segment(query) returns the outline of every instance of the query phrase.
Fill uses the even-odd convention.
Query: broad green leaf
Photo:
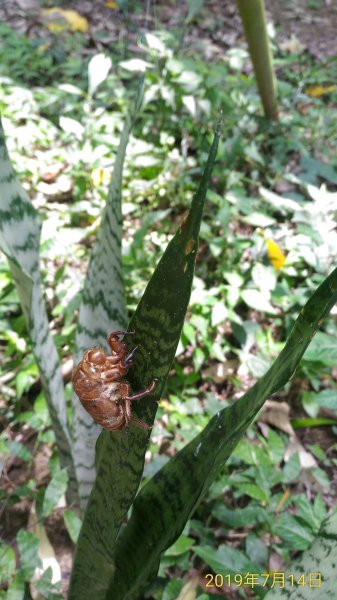
[[[296,451],[289,459],[285,465],[283,470],[284,478],[284,482],[288,483],[293,482],[299,479],[301,469],[301,465],[298,453]]]
[[[323,319],[327,316],[337,300],[337,269],[335,269],[318,288],[301,311],[282,351],[266,374],[245,394],[232,405],[218,412],[201,433],[162,468],[142,489],[134,503],[131,517],[127,526],[120,534],[116,547],[116,573],[105,599],[128,600],[139,598],[147,583],[157,572],[161,553],[175,541],[182,531],[187,521],[208,487],[224,464],[267,398],[284,386],[293,375],[305,350]]]
[[[80,518],[73,512],[69,510],[65,510],[63,516],[64,516],[64,520],[70,536],[73,542],[76,544],[80,531],[81,525],[82,527],[82,522]]]
[[[225,575],[229,573],[236,574],[234,573],[239,573],[243,574],[249,572],[254,572],[254,564],[247,558],[243,552],[230,546],[221,545],[216,549],[210,546],[195,547],[193,550],[204,562],[210,566],[214,573],[219,573]]]
[[[286,573],[285,581],[286,581],[285,589],[279,589],[275,588],[269,591],[265,598],[267,600],[282,600],[286,599],[297,600],[300,598],[304,600],[310,600],[317,597],[326,600],[335,600],[336,596],[336,566],[337,544],[337,513],[336,509],[323,524],[318,535],[310,548],[304,552],[299,562],[293,561]],[[295,583],[304,575],[306,585],[300,586],[292,585],[292,580],[289,575],[294,576]]]
[[[246,495],[249,496],[254,499],[258,500],[262,502],[267,502],[269,498],[269,497],[258,485],[251,483],[240,483],[235,485],[236,488]]]
[[[42,510],[43,517],[49,516],[57,505],[61,497],[66,492],[68,479],[67,473],[65,469],[56,471],[46,489],[43,501],[43,505]]]
[[[228,509],[224,504],[221,504],[216,506],[212,512],[215,517],[226,525],[235,529],[248,526],[252,527],[259,523],[265,524],[268,520],[268,514],[266,510],[260,506],[251,504],[239,510]]]
[[[178,539],[171,547],[167,549],[166,554],[170,556],[178,556],[182,554],[188,550],[195,542],[195,540],[185,535],[181,535]]]
[[[21,571],[16,574],[9,587],[6,594],[6,600],[24,600],[25,596],[25,581]]]
[[[62,465],[68,466],[70,478],[74,481],[74,474],[71,450],[70,434],[67,427],[66,407],[60,361],[52,338],[50,333],[45,304],[41,289],[39,265],[40,220],[27,194],[18,181],[15,174],[8,155],[2,125],[0,120],[0,248],[7,257],[18,292],[23,312],[25,317],[34,355],[41,375],[41,379],[50,414]]]
[[[301,522],[297,517],[287,513],[283,513],[275,526],[274,531],[292,550],[303,550],[307,549],[314,539],[314,534],[311,528]]]
[[[130,347],[139,346],[135,362],[128,375],[134,390],[144,389],[155,377],[159,380],[153,395],[134,404],[133,411],[136,416],[149,424],[153,423],[159,399],[178,344],[190,295],[204,202],[216,154],[220,132],[218,127],[209,155],[206,167],[189,213],[170,242],[148,285],[128,329],[136,332],[130,341]],[[69,599],[98,599],[105,598],[114,573],[114,547],[117,534],[137,491],[143,470],[145,453],[150,432],[131,425],[129,432],[119,431],[112,433],[104,430],[98,439],[96,461],[97,477],[88,505],[78,543],[70,590]]]
[[[17,535],[17,542],[19,550],[20,555],[20,559],[21,571],[23,575],[26,580],[30,580],[32,577],[36,567],[41,567],[41,561],[38,555],[39,541],[36,536],[32,533],[27,531],[20,530]]]
[[[19,458],[24,461],[28,461],[32,459],[32,454],[30,450],[25,445],[20,442],[16,440],[6,440],[6,445],[8,449],[9,449],[11,454],[13,454]]]
[[[188,23],[192,21],[201,10],[205,4],[205,0],[189,0],[187,1],[188,9],[188,14],[186,19]]]
[[[317,393],[315,392],[306,392],[305,397],[306,401],[310,401],[317,404],[318,407],[323,407],[337,412],[337,389],[326,389]]]
[[[135,102],[126,119],[117,151],[108,195],[96,241],[91,257],[84,285],[76,335],[76,349],[75,364],[80,360],[84,351],[90,347],[100,345],[107,348],[107,335],[113,331],[126,329],[126,305],[123,280],[121,250],[122,228],[121,198],[123,167],[129,138],[142,103],[143,93],[143,83],[141,83]],[[75,393],[72,399],[73,403],[74,443],[74,457],[81,508],[85,508],[95,477],[95,442],[100,431],[99,427],[94,423],[91,417],[83,408]]]
[[[0,584],[8,582],[12,577],[16,570],[16,565],[15,552],[13,548],[1,542],[0,547],[0,554],[1,558],[0,567]]]
[[[304,355],[304,360],[312,362],[320,362],[326,367],[335,367],[337,360],[337,340],[335,337],[324,332],[318,332],[314,339],[312,341]]]

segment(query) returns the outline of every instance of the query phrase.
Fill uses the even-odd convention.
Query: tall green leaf
[[[129,378],[134,390],[144,389],[155,377],[158,381],[155,392],[132,408],[135,415],[148,423],[153,423],[159,399],[178,345],[191,290],[201,220],[205,198],[215,160],[220,131],[218,126],[198,191],[193,200],[189,214],[169,244],[150,281],[129,327],[135,333],[130,342],[131,348],[138,344],[139,350]],[[130,430],[111,433],[103,430],[98,440],[96,462],[97,476],[87,509],[77,548],[70,590],[69,599],[98,599],[105,598],[114,573],[114,547],[117,534],[137,491],[142,473],[149,432],[131,425]]]
[[[305,350],[323,319],[327,316],[337,300],[337,269],[335,269],[320,286],[301,311],[284,348],[267,373],[243,396],[231,406],[217,413],[201,433],[162,468],[141,491],[134,502],[131,518],[127,526],[121,533],[116,545],[116,572],[105,599],[128,600],[139,598],[148,580],[157,573],[161,553],[175,541],[182,531],[188,519],[207,488],[212,482],[266,399],[285,385],[293,375]]]
[[[38,215],[29,198],[17,179],[8,155],[3,129],[0,119],[0,247],[6,256],[8,260],[18,292],[32,346],[33,351],[39,370],[43,387],[49,410],[62,465],[69,468],[69,476],[75,493],[75,479],[71,451],[70,435],[67,426],[66,407],[63,382],[59,358],[50,332],[45,304],[41,289],[39,265],[39,254],[40,232],[41,226]]]
[[[85,280],[76,335],[76,346],[75,365],[80,359],[84,350],[90,347],[100,345],[107,348],[107,335],[112,331],[125,329],[126,323],[126,305],[122,269],[121,243],[122,237],[122,223],[121,202],[123,169],[128,142],[143,100],[143,89],[144,85],[142,81],[139,87],[136,99],[127,116],[117,151],[109,191]],[[100,431],[99,427],[95,424],[90,416],[83,408],[77,396],[73,394],[74,429],[74,457],[81,507],[85,508],[90,494],[95,476],[95,443]]]

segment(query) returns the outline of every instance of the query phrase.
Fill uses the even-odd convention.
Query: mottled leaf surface
[[[321,598],[325,600],[335,600],[336,596],[336,568],[337,546],[337,514],[336,509],[326,520],[323,524],[315,540],[310,548],[303,553],[299,562],[294,561],[290,569],[285,570],[285,588],[281,590],[278,586],[269,591],[265,598],[267,600],[310,600],[313,598]],[[306,581],[306,586],[293,584],[298,581]]]
[[[201,220],[205,198],[216,154],[220,131],[218,127],[198,191],[193,200],[189,214],[169,244],[150,281],[129,327],[129,331],[135,331],[129,347],[139,346],[137,357],[128,377],[135,391],[145,388],[155,377],[159,380],[152,396],[142,400],[133,407],[133,414],[151,425],[154,419],[159,399],[178,344],[190,295]],[[115,540],[121,525],[136,494],[142,474],[149,432],[131,425],[129,431],[109,432],[103,431],[98,439],[96,461],[97,477],[88,505],[78,544],[71,582],[70,599],[98,599],[105,598],[114,573]]]
[[[71,452],[70,436],[67,426],[66,407],[60,361],[49,329],[49,324],[44,300],[41,288],[39,264],[39,250],[41,225],[38,215],[27,194],[18,181],[8,155],[3,128],[0,120],[0,248],[7,257],[19,296],[34,354],[41,376],[42,383],[50,414],[62,465],[68,467],[72,484],[74,484],[74,473]]]
[[[337,301],[337,269],[335,269],[316,291],[301,311],[284,348],[267,373],[245,394],[231,406],[224,409],[215,415],[204,430],[161,469],[140,492],[134,503],[131,517],[127,526],[121,533],[116,545],[116,572],[113,580],[105,599],[128,600],[139,598],[147,582],[157,572],[161,553],[177,539],[197,504],[224,464],[267,398],[284,386],[293,375],[305,350],[322,321]]]
[[[121,243],[122,237],[122,223],[121,202],[123,169],[127,146],[134,124],[142,103],[143,95],[143,82],[138,91],[137,97],[126,118],[116,155],[112,177],[105,207],[102,214],[101,222],[85,279],[76,334],[76,347],[75,364],[79,362],[84,351],[91,347],[101,345],[108,351],[107,340],[107,335],[113,331],[125,329],[126,325],[126,305],[122,269]],[[76,394],[73,394],[73,427],[75,465],[81,506],[85,508],[95,477],[95,443],[100,431],[99,427],[94,423],[91,417],[83,408]]]

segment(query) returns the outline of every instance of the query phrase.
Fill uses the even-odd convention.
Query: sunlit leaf
[[[82,524],[82,520],[73,512],[69,510],[65,510],[67,511],[64,511],[64,520],[70,536],[73,542],[76,543],[77,541]]]
[[[83,136],[84,130],[84,129],[83,125],[76,120],[69,117],[64,117],[66,116],[61,115],[59,121],[59,122],[61,129],[67,133],[75,135],[79,140]]]
[[[99,53],[93,57],[90,61],[88,65],[88,76],[89,82],[88,91],[90,96],[92,96],[101,83],[106,79],[112,64],[111,59],[102,53]]]
[[[56,472],[49,484],[46,490],[43,503],[43,507],[42,511],[44,516],[49,516],[57,505],[61,497],[65,492],[67,488],[68,476],[66,471],[67,470],[63,469]]]
[[[142,59],[135,58],[130,60],[122,61],[119,63],[121,67],[128,71],[133,72],[143,73],[147,70],[152,67],[151,63],[148,62]]]
[[[256,310],[264,312],[268,314],[276,314],[277,312],[275,308],[272,305],[269,300],[269,294],[265,293],[255,289],[246,289],[241,292],[242,298],[247,305],[252,308]]]

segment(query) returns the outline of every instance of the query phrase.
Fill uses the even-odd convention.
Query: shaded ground
[[[173,1],[165,4],[152,2],[136,4],[132,11],[123,12],[106,7],[104,2],[95,2],[95,8],[89,0],[79,0],[72,3],[64,3],[64,8],[75,9],[89,21],[91,34],[95,39],[96,44],[106,46],[129,38],[128,46],[137,51],[137,33],[143,29],[150,30],[161,26],[170,29],[183,27],[188,11],[186,4]],[[272,20],[278,31],[278,41],[284,41],[294,37],[315,57],[320,58],[337,56],[337,4],[331,0],[288,0],[281,2],[277,0],[266,0],[268,20]],[[184,39],[185,43],[197,41],[211,50],[211,54],[235,46],[242,37],[242,29],[235,2],[228,0],[222,3],[218,0],[209,0],[189,25]],[[0,6],[0,19],[22,33],[35,35],[41,24],[41,10],[38,0],[4,0]],[[98,41],[95,34],[103,32]]]

